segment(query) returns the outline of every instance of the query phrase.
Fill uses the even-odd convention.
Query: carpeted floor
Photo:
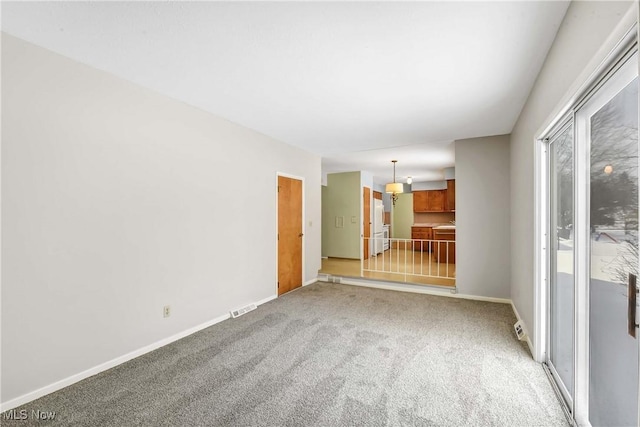
[[[509,305],[465,300],[326,283],[316,283],[283,296],[239,318],[226,321],[17,409],[56,411],[55,421],[44,421],[42,425],[148,426],[229,425],[309,426],[396,425],[421,426],[568,426],[563,413],[541,366],[532,360],[525,345],[515,338],[512,327],[516,320]],[[25,426],[34,423],[33,419],[14,421],[1,420],[3,426]]]

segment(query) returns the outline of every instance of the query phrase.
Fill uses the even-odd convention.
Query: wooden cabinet
[[[435,260],[439,263],[446,263],[455,264],[455,229],[437,229],[433,230],[434,246],[434,254]]]
[[[428,199],[427,195],[428,191],[413,191],[413,208],[414,212],[427,212],[428,206]]]
[[[446,194],[446,190],[426,190],[424,191],[417,191],[413,192],[413,206],[414,212],[441,212],[445,211]]]
[[[413,250],[416,251],[430,252],[433,244],[424,240],[433,240],[433,227],[419,227],[413,226],[411,232],[411,237],[413,241]]]
[[[455,211],[455,180],[447,180],[447,190],[431,190],[413,191],[413,209],[415,213],[426,212],[444,212]]]
[[[428,212],[441,212],[445,210],[446,190],[430,190],[428,197]]]
[[[449,211],[455,211],[455,180],[447,180],[446,203],[446,210]]]

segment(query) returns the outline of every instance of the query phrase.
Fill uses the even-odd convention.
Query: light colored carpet
[[[541,366],[533,361],[525,346],[515,338],[512,329],[515,318],[509,305],[465,300],[326,283],[316,283],[283,296],[239,318],[228,320],[167,346],[33,402],[19,409],[57,412],[55,420],[41,423],[48,425],[144,426],[231,425],[307,426],[364,425],[453,426],[566,426],[567,422]],[[2,425],[30,425],[34,420],[10,422],[3,420]]]

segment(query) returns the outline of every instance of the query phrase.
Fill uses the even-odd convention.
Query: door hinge
[[[279,280],[277,283],[277,287],[279,288]]]

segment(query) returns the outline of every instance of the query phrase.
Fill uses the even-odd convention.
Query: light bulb
[[[409,176],[407,179],[407,184],[410,184],[408,185],[412,184],[412,177]]]

